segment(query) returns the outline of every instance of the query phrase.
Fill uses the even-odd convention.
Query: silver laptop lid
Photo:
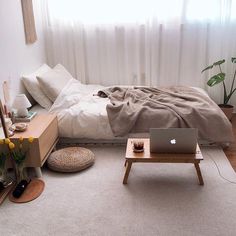
[[[185,154],[194,153],[196,152],[197,140],[197,134],[198,130],[195,128],[151,128],[150,131],[150,152],[159,153],[181,153]]]

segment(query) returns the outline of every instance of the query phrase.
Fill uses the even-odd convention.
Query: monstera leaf
[[[210,69],[214,68],[213,67],[213,65],[209,65],[211,66],[208,66],[200,72],[202,73],[207,70]]]
[[[223,59],[213,63],[212,65],[208,66],[203,70],[201,71],[203,72],[207,70],[214,68],[212,67],[217,67],[219,70],[221,72],[213,76],[208,80],[207,85],[211,87],[212,87],[222,82],[223,87],[224,97],[223,103],[226,105],[227,105],[229,101],[232,96],[236,91],[235,85],[236,75],[236,69],[234,70],[233,79],[231,83],[231,86],[229,91],[227,91],[226,83],[225,82],[226,74],[222,72],[221,64],[225,63],[225,59]],[[236,64],[236,57],[232,57],[231,60],[231,62]]]
[[[213,66],[215,66],[223,64],[225,62],[224,58],[223,60],[220,60],[214,63],[213,62]]]
[[[211,87],[212,87],[217,84],[222,83],[220,82],[224,81],[225,77],[225,73],[220,73],[218,74],[213,76],[208,80],[207,85]]]
[[[207,70],[210,69],[211,69],[215,66],[219,66],[225,62],[224,58],[223,60],[218,60],[220,61],[215,62],[211,65],[207,66],[206,68],[201,71],[201,73],[202,73]],[[233,63],[233,59],[235,59],[235,64],[236,62],[236,58],[233,58],[231,59]]]

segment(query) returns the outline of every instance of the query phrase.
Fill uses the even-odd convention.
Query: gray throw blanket
[[[98,92],[98,96],[103,97],[109,97],[111,104],[107,105],[107,112],[111,128],[115,136],[124,136],[130,133],[149,132],[149,128],[164,128],[187,127],[198,128],[198,135],[200,139],[206,140],[212,142],[230,142],[234,141],[231,124],[221,110],[209,97],[194,89],[189,87],[180,86],[178,87],[159,88],[145,87],[136,87],[132,88],[118,87],[111,87]]]

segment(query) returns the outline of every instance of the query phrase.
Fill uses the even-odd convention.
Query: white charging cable
[[[232,181],[226,178],[222,175],[220,170],[219,167],[214,159],[214,157],[213,159],[209,153],[207,154],[210,159],[212,160],[216,167],[219,175],[220,177],[230,183],[235,184],[236,184],[236,182],[234,181]]]

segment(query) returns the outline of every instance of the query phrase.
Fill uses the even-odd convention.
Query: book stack
[[[33,112],[29,111],[28,114],[28,116],[24,117],[19,117],[15,116],[14,119],[14,123],[21,122],[29,122],[36,116],[37,112]]]

